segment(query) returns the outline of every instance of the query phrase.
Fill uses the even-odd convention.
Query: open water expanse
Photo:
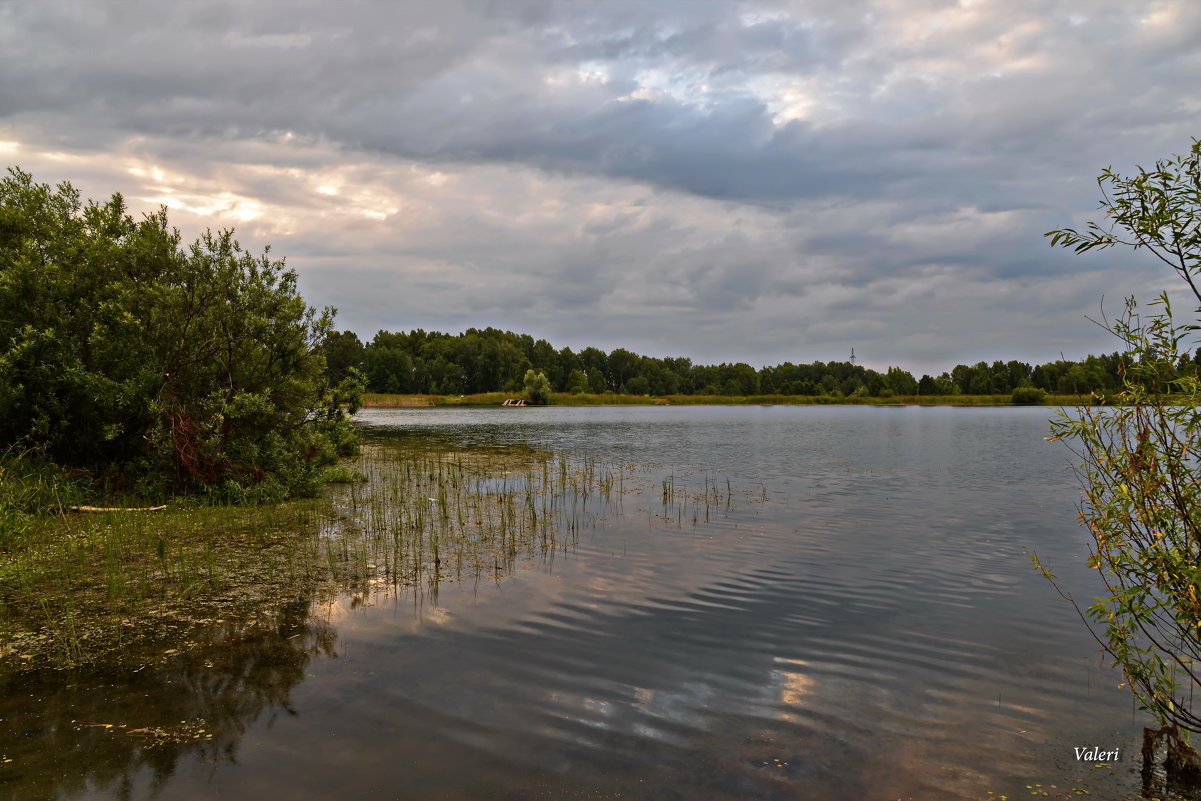
[[[799,406],[364,410],[359,417],[373,434],[389,428],[414,439],[432,434],[465,447],[515,444],[595,456],[598,462],[624,465],[617,490],[567,542],[521,560],[507,577],[442,582],[440,587],[298,605],[278,627],[251,640],[115,678],[87,673],[15,684],[4,702],[8,720],[47,720],[40,732],[0,733],[0,752],[36,748],[45,758],[0,789],[27,798],[434,799],[1015,799],[1046,790],[1050,797],[1124,798],[1135,790],[1140,727],[1146,723],[1073,610],[1032,567],[1027,554],[1037,552],[1080,599],[1096,594],[1096,577],[1085,565],[1089,537],[1075,522],[1078,491],[1063,444],[1044,442],[1050,409]],[[137,719],[139,710],[207,720],[211,737],[193,747],[129,749],[65,721]],[[1076,761],[1075,747],[1121,748],[1122,760],[1109,768]],[[682,502],[717,487],[719,503]],[[664,505],[665,480],[677,499]]]

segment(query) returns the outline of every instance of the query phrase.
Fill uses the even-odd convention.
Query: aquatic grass
[[[0,661],[63,666],[99,660],[160,658],[153,641],[195,641],[218,622],[260,617],[298,599],[326,601],[348,592],[357,603],[410,591],[432,600],[442,582],[499,581],[529,561],[551,562],[557,553],[571,549],[589,528],[604,527],[609,516],[620,516],[627,493],[654,493],[652,466],[605,462],[588,453],[552,453],[522,446],[483,446],[446,437],[383,435],[369,437],[358,459],[343,466],[353,482],[329,485],[323,498],[255,507],[234,507],[203,503],[177,504],[164,511],[38,516],[36,527],[8,542],[7,560],[0,569],[0,642],[17,643],[0,651]],[[696,526],[732,508],[735,497],[753,493],[736,491],[730,479],[699,476],[690,479],[674,471],[660,481],[661,519],[673,527]],[[767,500],[766,486],[756,485],[761,503]]]
[[[9,543],[0,575],[0,641],[23,641],[22,648],[0,648],[0,658],[8,655],[35,664],[47,662],[65,667],[118,651],[136,641],[191,628],[227,614],[271,606],[299,571],[287,569],[287,544],[295,544],[313,532],[308,501],[251,509],[202,506],[157,512],[131,512],[39,518],[37,530]],[[35,645],[52,641],[60,645],[53,651]]]
[[[594,524],[624,486],[626,467],[603,465],[590,455],[553,454],[522,447],[465,449],[446,442],[387,440],[366,445],[359,460],[343,467],[353,482],[331,486],[324,498],[257,507],[234,507],[195,503],[157,512],[131,511],[34,517],[37,526],[8,541],[5,566],[0,569],[0,636],[0,640],[21,641],[20,649],[0,649],[0,656],[32,657],[61,666],[104,658],[163,636],[183,636],[218,620],[267,611],[290,597],[329,597],[348,591],[361,598],[413,588],[433,594],[442,581],[499,580],[526,558],[542,558],[575,543],[583,529]],[[55,648],[30,646],[40,635]]]
[[[728,476],[720,479],[701,474],[699,486],[690,487],[686,476],[674,472],[663,477],[659,483],[660,510],[657,517],[662,522],[682,529],[687,518],[694,529],[702,523],[709,524],[719,512],[728,515],[734,511],[736,498],[762,505],[770,503],[770,493],[765,482],[755,482],[752,486],[736,489],[732,480]]]
[[[321,470],[320,477],[320,482],[328,484],[351,484],[363,482],[368,479],[364,474],[345,465],[332,465]]]

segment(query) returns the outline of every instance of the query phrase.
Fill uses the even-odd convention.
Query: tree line
[[[331,382],[335,384],[348,376],[352,367],[362,371],[369,392],[451,395],[521,390],[527,370],[544,373],[555,393],[615,393],[641,395],[710,395],[733,396],[775,395],[844,397],[918,395],[1007,395],[1024,386],[1055,394],[1112,394],[1122,390],[1123,354],[1119,353],[1033,365],[1017,360],[961,364],[937,376],[923,375],[919,378],[897,366],[881,372],[850,362],[784,363],[757,369],[746,363],[695,364],[689,359],[645,357],[620,347],[608,353],[592,346],[576,352],[569,348],[556,348],[546,340],[493,328],[471,329],[456,335],[419,329],[406,332],[379,331],[366,345],[352,331],[330,332],[323,344]],[[1194,355],[1184,355],[1171,368],[1181,375],[1194,375],[1201,360],[1201,349]]]

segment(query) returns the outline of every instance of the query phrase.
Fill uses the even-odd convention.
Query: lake
[[[438,799],[977,799],[1027,796],[1033,790],[1121,799],[1137,788],[1137,750],[1145,723],[1074,611],[1031,566],[1035,552],[1086,602],[1100,585],[1085,564],[1090,539],[1076,521],[1078,491],[1063,444],[1047,443],[1047,408],[796,406],[362,410],[358,416],[371,438],[435,439],[465,450],[517,446],[589,456],[620,468],[620,486],[607,501],[594,499],[589,523],[548,549],[516,559],[501,576],[465,577],[397,592],[298,600],[288,613],[253,633],[126,675],[81,672],[18,678],[5,688],[0,757],[19,755],[20,770],[0,768],[0,798]],[[204,722],[134,749],[104,725],[152,717]],[[1121,748],[1121,760],[1106,768],[1076,761],[1076,747]]]

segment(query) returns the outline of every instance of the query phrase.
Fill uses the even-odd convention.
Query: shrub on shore
[[[0,447],[21,443],[60,465],[82,471],[109,491],[155,496],[196,491],[236,501],[266,501],[312,491],[319,467],[356,446],[344,407],[355,407],[363,383],[355,372],[333,387],[327,378],[321,345],[332,327],[333,311],[310,309],[297,291],[297,276],[279,260],[246,252],[229,231],[208,232],[185,249],[178,231],[169,226],[165,209],[134,221],[118,193],[106,202],[84,201],[72,186],[36,184],[29,174],[13,168],[0,183]]]
[[[1041,404],[1045,401],[1046,394],[1044,390],[1040,388],[1029,386],[1015,388],[1012,394],[1012,399],[1014,404],[1023,405],[1036,405]]]

